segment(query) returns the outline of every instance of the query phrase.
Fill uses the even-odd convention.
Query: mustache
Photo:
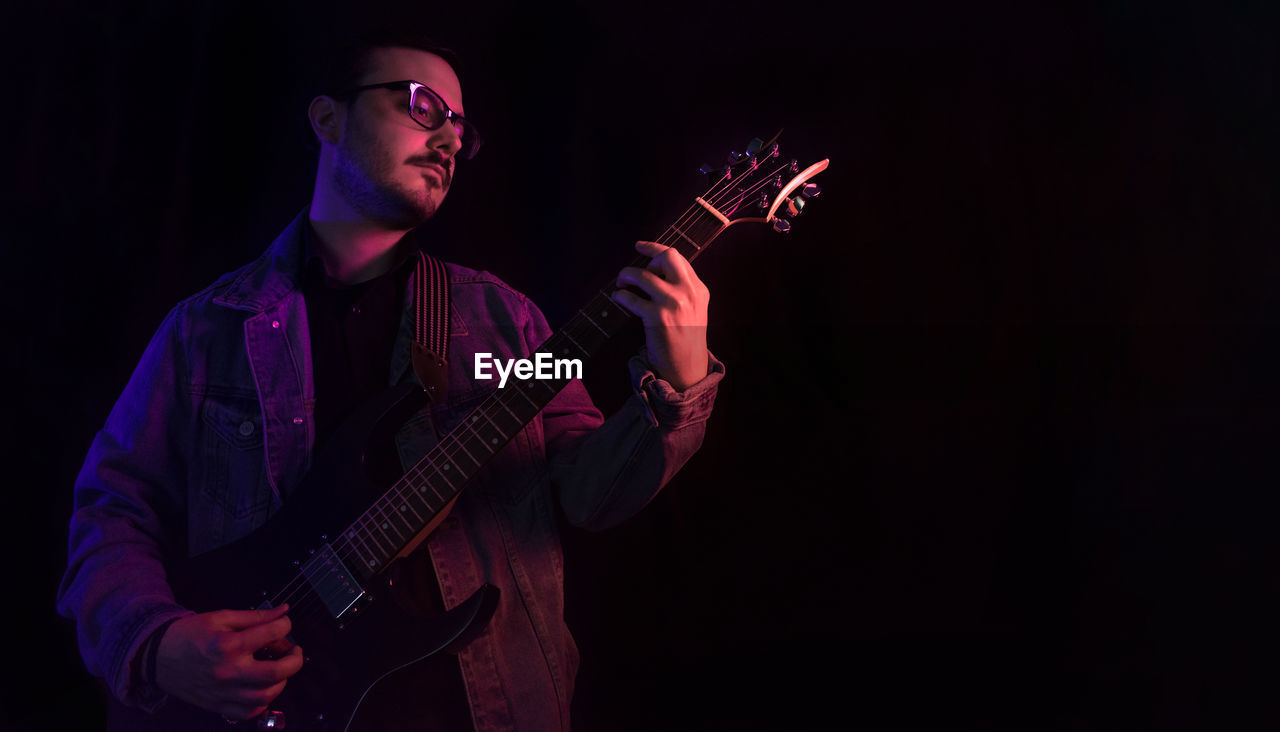
[[[408,164],[418,166],[435,165],[442,168],[445,186],[451,184],[453,165],[453,160],[437,152],[431,152],[426,154],[412,157],[407,160]]]

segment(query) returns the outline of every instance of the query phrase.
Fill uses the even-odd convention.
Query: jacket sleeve
[[[179,326],[179,309],[174,308],[155,334],[101,431],[95,437],[76,481],[69,535],[68,564],[58,590],[57,611],[75,622],[79,649],[89,672],[104,679],[112,694],[126,704],[152,709],[164,698],[155,687],[134,685],[134,660],[146,639],[165,621],[192,613],[175,604],[161,558],[165,553],[184,551],[183,519],[185,512],[182,484],[187,476],[185,450],[193,431]]]
[[[658,377],[641,355],[629,360],[633,392],[618,412],[604,420],[579,380],[574,380],[541,411],[551,477],[569,522],[592,531],[613,527],[640,511],[700,448],[724,366],[711,355],[708,375],[682,392],[676,392],[668,382]],[[530,303],[525,342],[539,345],[552,334],[541,312]]]

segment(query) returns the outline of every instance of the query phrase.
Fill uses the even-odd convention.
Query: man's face
[[[408,115],[409,90],[375,89],[362,91],[347,103],[343,131],[336,150],[335,189],[355,210],[368,219],[398,229],[415,228],[433,215],[447,194],[454,171],[455,156],[461,144],[451,123],[434,130],[426,130]],[[433,89],[455,113],[465,116],[459,81],[449,64],[435,54],[404,48],[375,49],[369,71],[358,83],[362,85],[402,80],[415,80]]]

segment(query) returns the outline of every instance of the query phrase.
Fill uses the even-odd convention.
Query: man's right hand
[[[156,684],[161,690],[186,702],[217,713],[231,720],[249,719],[263,712],[285,687],[287,679],[296,674],[304,662],[300,646],[288,647],[286,637],[292,627],[285,605],[265,610],[224,610],[188,616],[173,623],[161,637],[156,658]],[[254,652],[268,646],[289,652],[275,660],[254,659]]]

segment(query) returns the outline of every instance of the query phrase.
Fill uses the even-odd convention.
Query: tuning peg
[[[802,211],[805,204],[805,197],[802,195],[797,195],[787,199],[787,213],[792,216],[798,216]]]
[[[779,175],[775,176],[772,184],[775,189],[780,189],[783,185],[782,181],[782,177],[779,173]]]
[[[789,162],[789,168],[792,173],[798,172],[798,160],[793,158]]]
[[[766,157],[777,157],[780,153],[780,148],[777,143],[773,143]]]
[[[698,167],[698,171],[700,174],[705,175],[709,174],[715,170],[710,164],[704,163]]]
[[[736,163],[743,159],[744,155],[741,153],[735,151],[731,151],[728,155],[727,161],[731,164]]]
[[[803,187],[802,195],[808,198],[817,198],[821,193],[822,189],[817,184],[809,183]]]
[[[763,141],[759,138],[753,138],[748,144],[747,148],[746,148],[748,156],[754,155],[759,152],[763,145]]]
[[[773,226],[774,230],[780,233],[785,233],[789,231],[791,227],[790,223],[788,220],[780,218],[775,218]]]
[[[770,196],[766,193],[761,193],[760,197],[758,201],[758,205],[761,210],[767,210],[770,205]]]

